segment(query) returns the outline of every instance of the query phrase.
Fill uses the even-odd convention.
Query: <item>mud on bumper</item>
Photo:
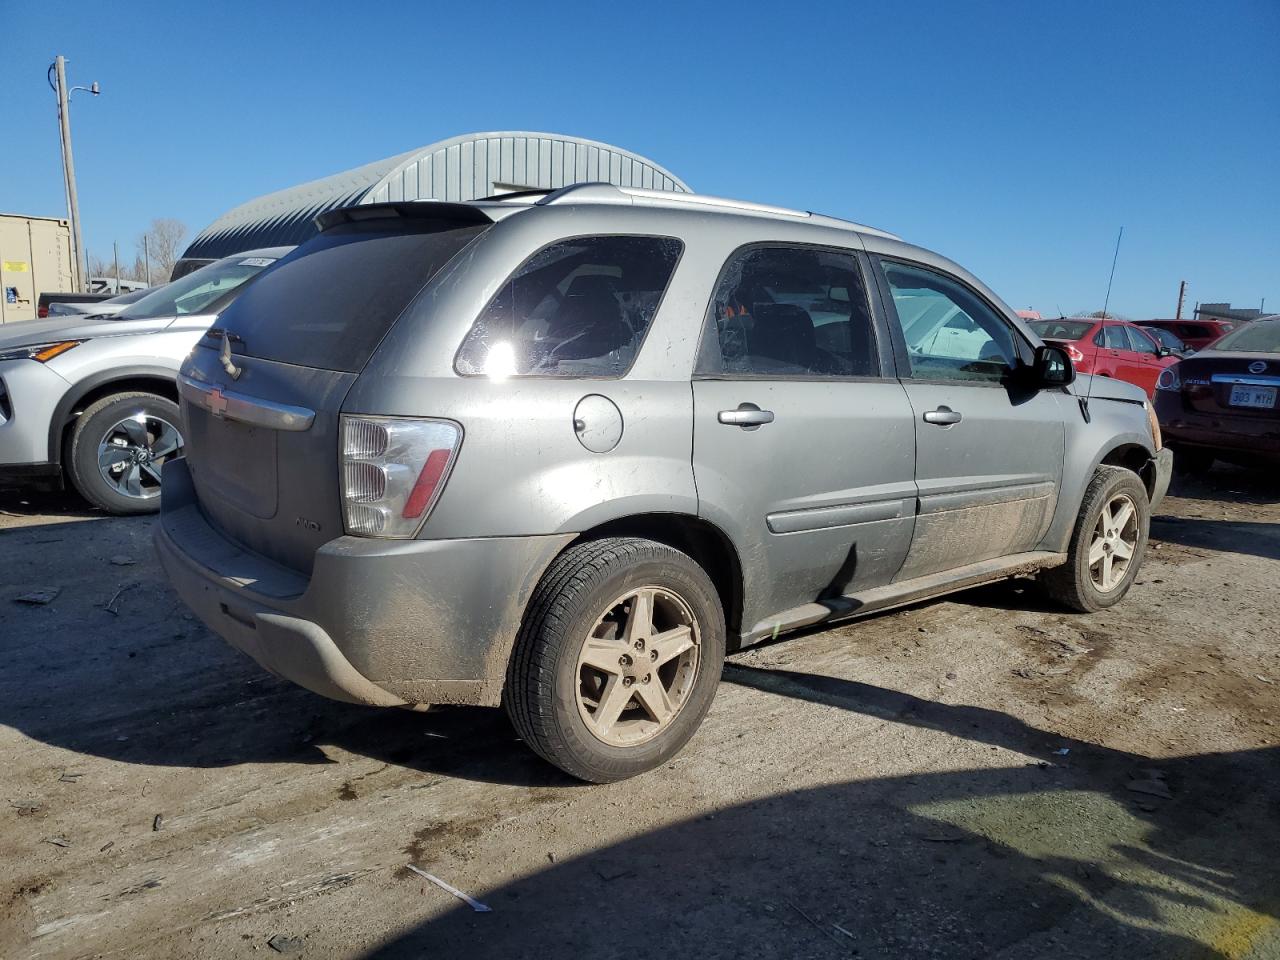
[[[310,576],[279,565],[228,540],[201,513],[184,460],[165,465],[161,518],[155,529],[155,544],[168,577],[188,607],[211,629],[269,671],[324,696],[353,703],[389,706],[429,703],[498,704],[507,661],[526,601],[546,567],[573,536],[400,541],[339,537],[319,549]]]
[[[1147,467],[1144,471],[1144,478],[1150,492],[1150,504],[1152,511],[1158,506],[1167,493],[1171,481],[1173,461],[1173,452],[1166,446],[1160,450],[1148,463]]]

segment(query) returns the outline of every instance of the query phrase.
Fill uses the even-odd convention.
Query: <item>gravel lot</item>
[[[448,709],[419,714],[334,704],[271,678],[193,621],[164,581],[150,546],[150,521],[98,516],[69,496],[0,495],[0,957],[470,956],[715,957],[1280,957],[1280,487],[1273,474],[1218,469],[1206,481],[1178,484],[1153,525],[1153,549],[1127,602],[1098,616],[1066,615],[1020,583],[997,585],[840,628],[809,633],[732,657],[706,726],[670,767],[626,784],[592,787],[573,784],[525,751],[498,710]],[[412,862],[491,906],[479,914],[406,867]],[[58,594],[44,606],[16,601],[37,589]]]

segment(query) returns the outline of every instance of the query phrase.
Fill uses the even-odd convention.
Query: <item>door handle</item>
[[[946,426],[955,424],[961,422],[962,416],[960,412],[954,411],[946,406],[941,406],[932,411],[924,412],[923,419],[927,422],[933,424]]]
[[[723,424],[734,425],[747,429],[755,429],[761,425],[773,422],[775,418],[774,412],[760,409],[757,405],[750,403],[741,403],[736,410],[721,410],[718,415],[718,421]]]

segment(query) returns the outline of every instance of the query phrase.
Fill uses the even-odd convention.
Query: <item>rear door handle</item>
[[[773,422],[775,418],[774,412],[760,409],[757,405],[750,403],[741,403],[736,410],[721,410],[718,415],[718,421],[723,424],[734,425],[748,429],[757,428],[761,425]]]
[[[941,406],[934,410],[924,413],[923,418],[928,423],[939,425],[952,425],[961,422],[962,416],[960,412],[954,411],[946,406]]]

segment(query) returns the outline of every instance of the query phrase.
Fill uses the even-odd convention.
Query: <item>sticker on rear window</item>
[[[239,262],[239,265],[259,267],[265,267],[275,262],[275,258],[248,258]]]

